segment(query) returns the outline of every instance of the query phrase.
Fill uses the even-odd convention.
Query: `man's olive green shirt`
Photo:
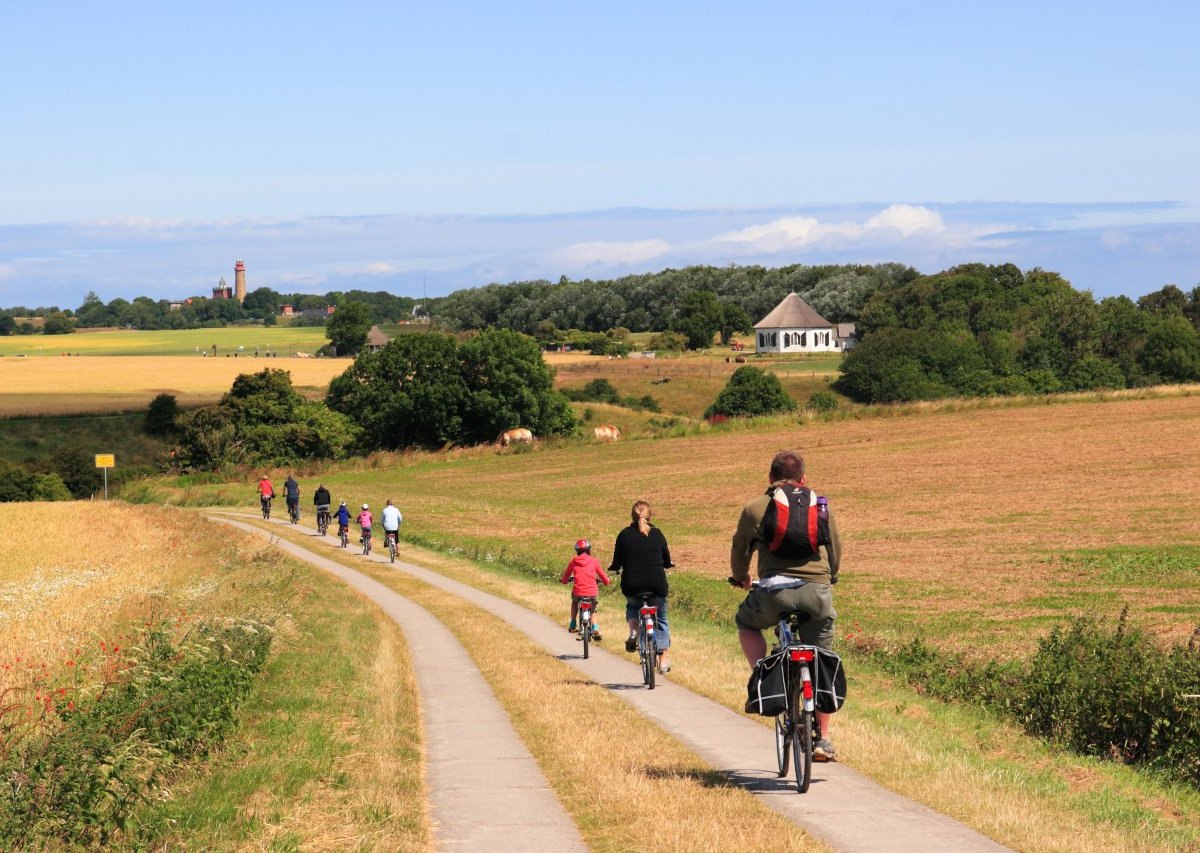
[[[840,557],[840,538],[832,510],[828,513],[829,545],[823,546],[826,557],[822,557],[820,547],[811,559],[784,559],[770,552],[762,532],[763,519],[772,499],[769,492],[747,503],[743,509],[732,542],[730,562],[733,578],[743,584],[750,576],[751,555],[756,551],[758,555],[757,571],[760,579],[776,575],[794,576],[808,581],[828,584],[836,582]],[[781,481],[770,484],[772,490],[791,481]]]

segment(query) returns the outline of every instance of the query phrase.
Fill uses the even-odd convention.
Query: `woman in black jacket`
[[[615,543],[609,572],[621,575],[621,592],[627,597],[626,614],[631,633],[625,644],[627,652],[635,652],[639,612],[641,601],[636,596],[641,593],[654,593],[649,605],[658,607],[655,630],[658,647],[658,671],[664,673],[671,671],[666,652],[671,644],[667,615],[668,584],[665,571],[673,565],[665,537],[659,529],[650,524],[651,509],[647,501],[639,500],[632,505],[631,524],[619,533]]]

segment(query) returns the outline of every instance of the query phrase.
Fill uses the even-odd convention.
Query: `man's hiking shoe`
[[[637,650],[637,641],[636,637],[629,637],[625,642],[625,648],[626,652],[632,653]]]
[[[819,762],[825,762],[836,761],[836,754],[830,739],[826,738],[822,738],[814,745],[813,752],[813,760]]]

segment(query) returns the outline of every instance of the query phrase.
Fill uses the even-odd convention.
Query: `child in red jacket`
[[[566,584],[573,581],[571,615],[568,631],[576,632],[579,603],[582,598],[589,598],[598,606],[598,581],[607,586],[611,581],[600,564],[592,555],[590,540],[580,539],[575,544],[576,555],[569,563],[560,579],[561,583]],[[593,626],[592,639],[601,640],[599,629],[593,617]]]

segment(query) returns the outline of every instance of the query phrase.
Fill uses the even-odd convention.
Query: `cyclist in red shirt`
[[[598,561],[592,556],[590,540],[580,539],[575,544],[576,555],[569,563],[560,579],[561,583],[566,584],[573,581],[571,616],[568,630],[574,632],[577,628],[577,619],[580,599],[589,598],[598,606],[598,581],[606,586],[610,584],[610,579]],[[592,638],[596,640],[601,639],[598,626],[594,620]]]
[[[260,504],[265,511],[269,502],[275,495],[275,491],[267,475],[261,476],[257,486],[257,491],[260,497]]]

